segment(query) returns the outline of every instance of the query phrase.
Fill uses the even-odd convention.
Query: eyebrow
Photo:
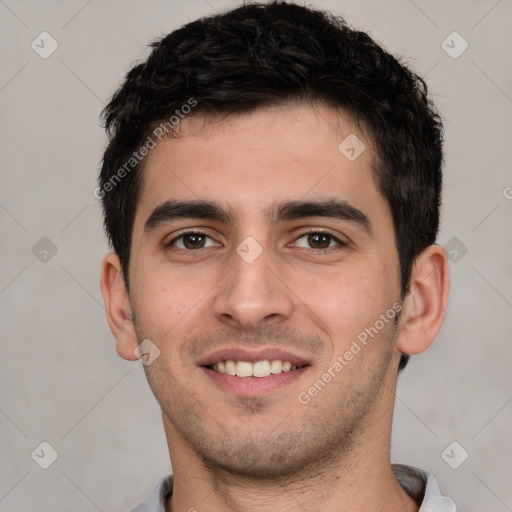
[[[312,217],[322,217],[348,221],[359,227],[370,236],[374,235],[372,225],[367,215],[347,201],[330,200],[326,201],[288,201],[279,203],[269,208],[265,213],[268,220],[273,223],[284,221],[289,221]],[[232,210],[223,208],[220,204],[212,201],[200,200],[189,201],[169,200],[157,206],[145,222],[144,230],[147,234],[166,222],[181,219],[205,219],[218,221],[224,223],[229,223],[236,220]]]
[[[145,222],[144,231],[149,232],[154,230],[162,224],[177,219],[191,218],[215,220],[225,223],[233,222],[234,217],[232,212],[224,209],[218,204],[214,202],[201,200],[191,201],[187,201],[169,200],[157,206]]]
[[[322,217],[351,222],[364,230],[370,236],[374,235],[371,223],[367,215],[347,201],[329,200],[327,201],[292,201],[280,203],[269,210],[267,217],[273,222],[288,221],[311,217]]]

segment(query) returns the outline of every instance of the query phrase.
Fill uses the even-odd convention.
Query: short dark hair
[[[382,48],[366,33],[350,28],[342,17],[290,3],[276,2],[243,5],[227,12],[192,21],[151,45],[153,50],[146,61],[133,67],[102,113],[110,140],[104,155],[98,190],[103,203],[105,228],[113,248],[120,258],[125,282],[129,286],[128,271],[133,224],[140,189],[144,159],[130,161],[155,128],[192,99],[196,102],[192,115],[245,113],[261,107],[299,101],[323,102],[336,108],[346,108],[365,127],[376,148],[374,171],[378,187],[389,204],[393,220],[400,267],[400,279],[402,298],[407,293],[413,261],[424,249],[435,242],[438,230],[442,172],[442,122],[427,94],[427,87],[424,81]],[[400,368],[405,366],[408,356],[403,356]]]

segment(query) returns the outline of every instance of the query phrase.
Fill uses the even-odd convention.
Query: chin
[[[351,444],[350,436],[341,436],[337,439],[337,443],[325,443],[326,439],[310,437],[288,433],[269,439],[268,437],[254,441],[249,441],[235,438],[225,439],[221,446],[218,439],[209,444],[200,446],[196,445],[194,449],[201,459],[205,467],[212,472],[221,471],[228,475],[255,480],[289,481],[305,474],[310,475],[323,472],[321,468],[329,467],[335,454],[346,453],[350,450]],[[338,444],[337,449],[333,450],[333,444]]]

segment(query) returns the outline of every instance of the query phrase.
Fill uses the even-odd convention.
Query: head
[[[348,446],[350,433],[379,399],[380,383],[406,364],[408,355],[425,349],[439,329],[446,304],[446,262],[441,249],[434,246],[438,229],[442,174],[442,126],[422,80],[364,33],[350,28],[342,18],[296,5],[279,2],[249,5],[190,23],[154,43],[149,59],[133,67],[103,113],[111,137],[104,156],[97,196],[102,199],[107,233],[115,253],[103,271],[102,286],[119,351],[126,359],[141,340],[150,338],[163,354],[145,370],[169,426],[195,446],[201,445],[203,459],[224,459],[220,448],[209,439],[206,424],[191,434],[173,413],[198,391],[185,385],[198,367],[210,367],[209,355],[219,347],[282,345],[302,358],[315,378],[332,368],[337,356],[349,349],[352,341],[381,318],[371,349],[359,344],[358,363],[342,368],[352,390],[344,411],[352,411],[350,421],[334,415],[320,442],[327,445],[334,433]],[[285,256],[279,249],[301,219],[325,217],[343,222],[331,237],[307,238],[308,244],[345,243],[346,253],[308,260]],[[223,418],[232,405],[234,413],[220,429],[230,436],[249,428],[251,446],[257,446],[263,427],[245,425],[241,414],[258,415],[266,412],[267,398],[246,396],[227,399]],[[405,313],[423,319],[415,309],[432,314],[419,342],[407,327],[399,325]],[[176,243],[175,219],[201,219],[199,234]],[[280,443],[297,444],[292,432],[282,425]],[[421,288],[429,272],[440,278],[428,291]],[[325,391],[325,406],[339,404],[334,391]],[[355,377],[359,365],[371,365],[364,381]],[[241,259],[243,250],[259,253],[251,263]],[[350,408],[359,394],[366,396],[365,406]],[[199,259],[178,252],[203,250]],[[394,309],[391,322],[378,316]],[[317,420],[305,413],[306,420],[312,430]],[[189,404],[199,418],[203,405]],[[172,257],[162,255],[172,242]],[[254,447],[254,457],[269,461]],[[272,395],[270,408],[280,401]],[[168,397],[170,383],[176,394]]]

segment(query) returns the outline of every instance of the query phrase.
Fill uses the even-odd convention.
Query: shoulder
[[[172,495],[173,483],[172,475],[168,475],[161,478],[153,488],[149,496],[142,502],[129,511],[132,512],[165,512],[165,504],[167,499]]]
[[[392,469],[396,479],[404,489],[420,506],[419,512],[456,512],[456,507],[454,502],[449,498],[442,495],[435,477],[419,469],[410,466],[398,464],[393,464]]]

